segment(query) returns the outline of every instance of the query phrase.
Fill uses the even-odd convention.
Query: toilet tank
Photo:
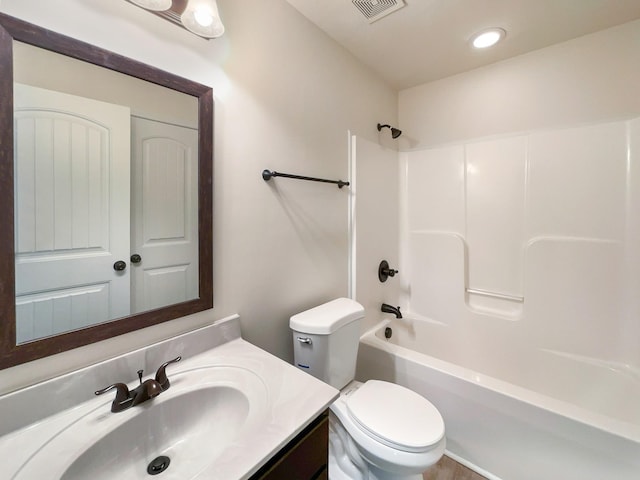
[[[340,298],[295,315],[290,318],[290,326],[293,335],[294,353],[294,364],[301,369],[338,389],[340,389],[354,379],[360,332],[360,321],[364,316],[364,308],[359,303],[347,298]]]

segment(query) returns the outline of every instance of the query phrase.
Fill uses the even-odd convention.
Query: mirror
[[[18,41],[13,41],[14,113],[14,215],[16,267],[16,336],[19,344],[131,315],[198,298],[198,240],[197,197],[198,105],[195,97]]]
[[[213,102],[210,88],[0,13],[0,190],[0,323],[0,369],[169,320],[212,307],[212,170]]]

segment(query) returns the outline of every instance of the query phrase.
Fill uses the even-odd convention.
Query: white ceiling
[[[351,0],[286,0],[294,7],[398,90],[442,78],[640,18],[640,0],[405,0],[406,6],[371,24],[353,4]],[[507,37],[493,49],[473,51],[468,44],[471,35],[490,27],[501,27],[507,31]]]

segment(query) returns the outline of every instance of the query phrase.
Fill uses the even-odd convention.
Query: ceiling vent
[[[352,2],[371,24],[372,23],[406,6],[404,0],[352,0]]]

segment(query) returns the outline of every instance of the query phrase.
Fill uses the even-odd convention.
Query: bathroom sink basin
[[[115,479],[130,480],[247,480],[277,454],[337,398],[339,392],[333,388],[241,338],[239,316],[233,315],[200,328],[0,396],[0,479],[5,480]],[[116,391],[94,396],[93,392],[119,380],[131,378],[140,367],[154,373],[157,366],[176,356],[182,356],[181,362],[171,364],[167,373],[171,386],[156,397],[116,413],[110,412]],[[156,470],[165,470],[153,477],[146,472],[151,463]],[[137,380],[127,383],[130,390],[139,386]],[[167,456],[170,462],[156,458]],[[149,372],[143,379],[153,377]]]
[[[186,480],[195,478],[215,465],[216,460],[241,437],[251,435],[267,417],[267,390],[260,377],[249,370],[233,366],[211,366],[172,374],[171,388],[152,400],[119,413],[110,412],[110,399],[82,415],[50,438],[23,466],[13,478],[19,480],[46,478],[67,480],[136,479],[148,479],[150,474],[157,474],[161,480]]]

